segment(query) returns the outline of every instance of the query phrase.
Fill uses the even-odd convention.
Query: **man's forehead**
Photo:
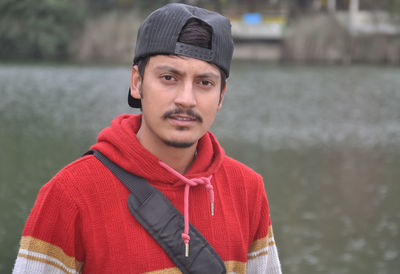
[[[156,55],[151,57],[150,58],[148,64],[149,67],[156,70],[164,70],[175,71],[176,73],[183,74],[185,73],[188,67],[194,68],[194,71],[197,71],[202,74],[208,74],[215,77],[220,78],[220,69],[215,65],[202,60],[197,59],[180,55]]]

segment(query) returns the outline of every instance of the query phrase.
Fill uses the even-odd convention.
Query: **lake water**
[[[400,68],[352,66],[348,67],[284,66],[250,62],[234,62],[224,104],[212,129],[228,154],[247,164],[264,176],[271,209],[271,214],[284,273],[333,273],[337,274],[398,273],[400,266]],[[92,67],[48,65],[0,65],[0,273],[10,273],[16,256],[21,232],[40,187],[65,165],[82,155],[95,140],[97,133],[120,113],[138,113],[127,106],[126,99],[130,67]]]

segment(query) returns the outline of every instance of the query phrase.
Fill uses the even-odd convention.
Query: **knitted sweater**
[[[157,242],[150,236],[131,214],[127,206],[129,191],[114,175],[93,156],[89,155],[81,158],[70,164],[63,169],[41,189],[23,232],[19,251],[13,273],[181,273]],[[211,183],[213,187],[215,200],[215,214],[211,217],[209,196],[205,187],[200,185],[190,188],[189,213],[190,221],[203,235],[224,261],[228,273],[281,273],[279,260],[273,236],[267,200],[261,176],[242,164],[226,156],[223,150],[213,135],[209,131],[199,140],[196,159],[184,177],[189,178],[206,177],[212,175]],[[92,148],[101,152],[124,169],[145,179],[162,192],[179,211],[183,213],[185,183],[176,176],[161,166],[158,158],[140,145],[135,134],[140,127],[141,115],[121,115],[99,134],[98,141]]]

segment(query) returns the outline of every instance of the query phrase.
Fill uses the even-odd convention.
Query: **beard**
[[[203,118],[198,114],[192,110],[190,109],[186,110],[180,109],[182,108],[179,108],[165,112],[163,116],[162,117],[163,119],[167,119],[170,115],[177,114],[184,114],[189,116],[201,123],[203,122]],[[197,140],[194,142],[187,142],[181,141],[183,142],[178,141],[168,140],[163,140],[164,143],[169,146],[176,148],[188,148],[196,144]],[[177,130],[182,131],[186,130],[186,128],[184,127],[178,127]]]
[[[166,140],[163,140],[164,143],[169,146],[176,148],[188,148],[196,144],[196,142],[182,142]]]

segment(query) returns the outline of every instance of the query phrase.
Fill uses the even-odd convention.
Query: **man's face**
[[[222,107],[222,103],[226,88],[221,92],[221,76],[218,68],[204,61],[187,57],[171,55],[158,55],[150,58],[147,64],[143,79],[141,79],[136,66],[132,70],[131,88],[132,96],[136,98],[141,98],[143,117],[140,131],[141,137],[149,141],[175,147],[189,147],[195,144],[206,132],[211,126],[218,110]]]

